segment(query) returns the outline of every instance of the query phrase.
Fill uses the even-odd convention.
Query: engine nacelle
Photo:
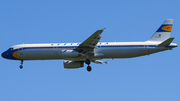
[[[64,68],[69,69],[73,69],[77,68],[84,67],[84,62],[80,61],[71,61],[68,60],[64,61]]]
[[[82,53],[79,52],[75,50],[64,50],[61,52],[63,57],[68,58],[72,58],[80,56],[82,56]]]

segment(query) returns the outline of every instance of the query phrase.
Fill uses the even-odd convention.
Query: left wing
[[[101,36],[100,37],[101,33],[105,30],[105,28],[101,30],[98,30],[92,35],[82,43],[77,47],[77,49],[81,49],[86,50],[91,49],[91,50],[95,48],[97,44],[100,40]]]

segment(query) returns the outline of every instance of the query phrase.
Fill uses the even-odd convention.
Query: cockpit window
[[[6,51],[10,51],[14,49],[13,48],[10,48]]]

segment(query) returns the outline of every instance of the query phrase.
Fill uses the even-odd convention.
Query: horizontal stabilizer
[[[167,46],[171,44],[171,43],[174,39],[175,38],[170,38],[164,41],[160,44],[157,46]]]
[[[107,65],[107,61],[106,61],[94,60],[96,61],[92,61],[97,64],[101,64],[106,63]]]

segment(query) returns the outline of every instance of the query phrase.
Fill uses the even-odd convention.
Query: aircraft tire
[[[92,69],[91,66],[87,66],[87,70],[89,73]]]
[[[22,65],[19,66],[21,70],[23,67]]]

